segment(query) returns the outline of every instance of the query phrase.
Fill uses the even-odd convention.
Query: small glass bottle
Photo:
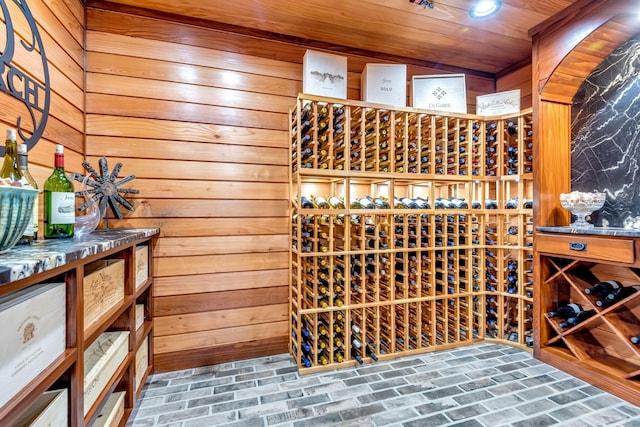
[[[22,178],[18,165],[17,147],[16,136],[16,130],[11,128],[6,130],[5,152],[3,164],[0,170],[0,178],[8,178],[11,182],[18,181]]]
[[[28,170],[28,162],[27,145],[23,143],[18,145],[18,167],[22,177],[23,186],[28,188],[39,189],[36,182]],[[32,222],[27,227],[22,238],[18,243],[21,244],[26,243],[30,243],[37,240],[39,212],[38,205],[38,200],[36,199],[33,210]]]

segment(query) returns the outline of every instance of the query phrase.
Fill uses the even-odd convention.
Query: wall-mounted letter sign
[[[0,6],[4,19],[6,34],[4,38],[5,46],[0,46],[0,91],[9,95],[20,102],[10,104],[18,107],[13,111],[3,111],[2,115],[11,119],[16,116],[15,126],[22,140],[30,150],[38,142],[44,131],[48,119],[50,103],[50,84],[47,59],[41,37],[33,16],[25,0],[0,0]],[[29,61],[28,72],[20,68],[16,63],[16,58],[23,62]],[[39,60],[28,60],[34,56]],[[24,32],[28,30],[30,34]]]

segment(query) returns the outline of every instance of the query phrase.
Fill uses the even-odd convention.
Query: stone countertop
[[[104,252],[140,239],[147,238],[159,233],[159,229],[110,229],[106,230],[97,230],[79,240],[73,239],[62,239],[40,240],[29,245],[21,245],[15,246],[7,252],[0,255],[0,286],[18,280],[59,267],[71,262]]]
[[[576,228],[569,226],[539,226],[535,229],[541,232],[573,234],[582,235],[597,235],[615,237],[640,237],[640,230],[608,227],[580,228]]]

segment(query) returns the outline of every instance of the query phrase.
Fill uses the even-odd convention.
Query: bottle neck
[[[17,147],[16,142],[8,140],[7,139],[5,146],[5,156],[11,157],[11,158],[15,159],[17,155]]]
[[[56,153],[55,156],[54,163],[54,167],[57,168],[64,168],[64,156],[65,155]]]
[[[23,170],[27,170],[28,166],[28,159],[27,155],[21,154],[19,154],[18,159],[18,164],[20,169]]]

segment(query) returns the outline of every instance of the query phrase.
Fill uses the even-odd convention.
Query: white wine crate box
[[[85,416],[118,368],[125,359],[129,350],[129,331],[114,331],[102,333],[84,352],[84,412]]]
[[[144,304],[136,304],[135,311],[135,326],[136,330],[140,329],[144,323],[145,317],[145,308]]]
[[[45,427],[68,426],[68,393],[66,389],[48,391],[42,394],[31,407],[27,409],[13,427]]]
[[[303,59],[303,92],[306,94],[324,96],[343,99],[347,99],[347,58],[342,56],[309,50],[307,50]]]
[[[115,427],[119,426],[125,411],[125,391],[122,392],[112,393],[109,397],[105,405],[100,413],[97,417],[93,427]]]
[[[0,319],[2,344],[0,348],[0,407],[4,406],[17,393],[65,352],[66,344],[66,288],[64,283],[51,283],[34,285],[0,297]]]
[[[84,308],[85,330],[97,321],[103,315],[112,308],[119,304],[124,298],[124,281],[125,261],[121,259],[113,259],[111,260],[100,260],[90,264],[85,267],[84,287]]]
[[[402,64],[366,64],[361,76],[361,97],[363,101],[383,104],[395,106],[405,107],[407,102],[407,76],[406,65]]]
[[[136,247],[135,254],[135,275],[136,279],[135,284],[137,289],[147,281],[149,273],[149,245],[141,245]]]
[[[149,350],[148,335],[143,341],[136,353],[136,367],[135,371],[136,381],[136,392],[140,388],[142,384],[142,380],[145,374],[148,367]]]
[[[465,76],[464,74],[446,74],[442,75],[430,75],[412,76],[412,107],[454,113],[467,113],[467,102]]]

